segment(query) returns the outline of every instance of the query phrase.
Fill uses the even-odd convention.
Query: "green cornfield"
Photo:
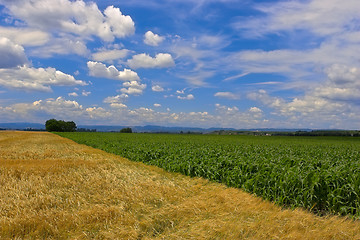
[[[356,218],[360,217],[360,138],[348,137],[285,137],[263,136],[231,136],[172,134],[131,134],[109,133],[58,133],[62,136],[69,138],[79,143],[84,144],[119,155],[134,161],[138,161],[157,166],[169,171],[181,173],[190,176],[202,177],[214,181],[223,183],[231,187],[239,188],[285,207],[302,207],[320,215],[327,214],[347,215]]]

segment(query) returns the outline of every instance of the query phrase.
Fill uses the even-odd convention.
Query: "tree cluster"
[[[67,122],[67,121],[52,119],[46,121],[45,126],[46,130],[52,132],[75,132],[77,127],[75,123],[76,122],[70,121]]]
[[[132,129],[130,128],[124,128],[120,130],[120,133],[132,133]]]

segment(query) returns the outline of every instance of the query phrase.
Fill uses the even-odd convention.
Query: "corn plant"
[[[345,215],[360,216],[360,139],[347,137],[268,137],[238,136],[142,134],[92,133],[62,133],[60,135],[72,139],[77,142],[120,155],[134,161],[139,161],[164,168],[168,171],[177,172],[190,176],[202,177],[234,187],[240,188],[281,205],[291,207],[303,207],[319,214],[326,214],[330,213]]]

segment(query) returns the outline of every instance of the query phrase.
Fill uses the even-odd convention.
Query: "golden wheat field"
[[[198,178],[192,178],[168,172],[158,168],[130,161],[114,155],[79,144],[50,133],[36,132],[5,132],[0,132],[0,239],[360,239],[360,222],[337,216],[319,217],[302,210],[287,210],[253,196],[238,189],[230,188]]]

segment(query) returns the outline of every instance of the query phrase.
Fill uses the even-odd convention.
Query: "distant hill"
[[[11,130],[23,130],[30,129],[41,130],[45,130],[45,126],[44,124],[34,123],[29,123],[22,122],[18,123],[0,123],[0,129]]]
[[[100,132],[104,132],[119,131],[123,128],[127,128],[128,127],[132,128],[133,132],[136,132],[141,133],[139,132],[148,133],[160,133],[164,132],[171,133],[181,133],[179,132],[188,133],[188,132],[195,133],[203,133],[212,132],[218,130],[234,130],[236,129],[228,128],[211,128],[207,129],[203,128],[183,127],[169,127],[152,125],[140,126],[120,126],[100,125],[79,125],[78,128],[89,129],[95,129]]]
[[[181,131],[185,133],[190,132],[197,132],[201,133],[206,132],[210,132],[218,130],[234,130],[236,129],[213,128],[207,129],[203,128],[181,127],[168,127],[151,125],[143,126],[126,126],[104,125],[77,125],[77,129],[84,129],[95,130],[99,132],[104,132],[119,131],[123,128],[131,127],[134,132],[147,132],[152,133],[159,132],[180,133]],[[41,130],[45,130],[45,124],[33,123],[20,122],[18,123],[0,123],[0,129],[13,130],[24,130],[28,129]]]
[[[346,130],[342,130],[338,129],[330,130],[294,129],[287,129],[265,128],[242,129],[228,128],[206,128],[184,127],[169,127],[153,125],[139,126],[127,126],[105,125],[77,125],[78,129],[83,131],[88,130],[88,131],[107,132],[119,132],[121,129],[131,127],[133,132],[142,133],[204,133],[227,134],[242,134],[242,132],[248,132],[244,134],[252,133],[256,134],[256,132],[268,133],[272,134],[282,135],[282,133],[296,133],[298,135],[336,135],[344,131],[348,132],[353,135],[352,131]],[[20,122],[18,123],[0,123],[0,130],[45,130],[45,124],[33,123]],[[359,135],[358,131],[354,132]]]

